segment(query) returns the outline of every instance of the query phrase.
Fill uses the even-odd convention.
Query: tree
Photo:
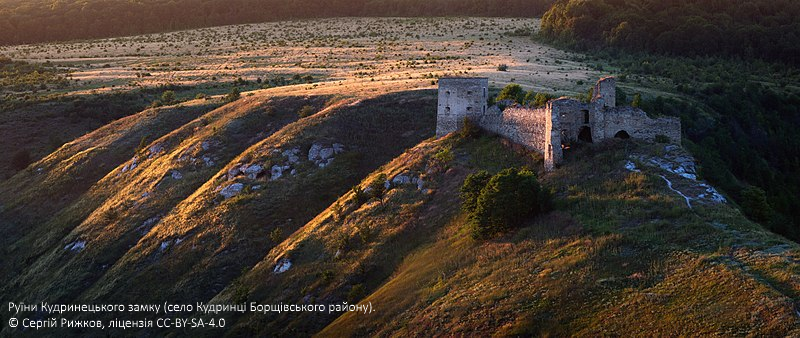
[[[460,190],[460,197],[462,200],[462,210],[468,213],[472,213],[476,209],[478,197],[483,189],[492,177],[493,176],[486,171],[482,170],[475,173],[469,174],[466,178]]]
[[[233,87],[229,93],[225,95],[225,102],[232,102],[237,100],[240,98],[241,94],[238,88],[239,87]]]
[[[513,100],[513,101],[521,104],[524,101],[526,93],[520,85],[512,83],[503,88],[498,95],[496,99],[497,101],[506,100]]]
[[[383,198],[387,190],[386,186],[387,178],[387,174],[381,173],[378,177],[373,180],[368,186],[369,194],[370,192],[371,197],[377,199],[383,205]]]
[[[632,101],[631,104],[632,107],[640,107],[642,102],[641,94],[637,93],[634,96]]]
[[[762,223],[767,221],[771,218],[773,211],[767,201],[766,194],[763,189],[753,186],[748,186],[741,191],[742,198],[741,199],[743,210],[750,218],[757,222]]]
[[[468,213],[468,224],[472,237],[476,239],[488,238],[498,233],[520,225],[527,218],[548,210],[550,206],[548,193],[541,188],[534,173],[527,169],[508,168],[489,178],[487,173],[481,172],[468,176],[462,186],[461,193],[463,202],[462,209]],[[484,181],[486,182],[477,194],[478,189]]]
[[[167,90],[162,93],[161,98],[160,100],[163,105],[169,105],[174,103],[176,99],[175,92],[171,90]]]

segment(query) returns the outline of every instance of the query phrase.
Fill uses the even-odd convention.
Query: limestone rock
[[[138,163],[138,156],[135,156],[131,161],[131,162],[127,164],[122,168],[121,172],[124,173],[130,171],[131,171],[137,167]]]
[[[392,180],[392,184],[395,185],[403,185],[411,183],[412,180],[409,176],[401,174],[397,174]]]
[[[250,179],[254,179],[265,170],[264,169],[261,165],[256,164],[248,166],[245,170],[244,168],[244,172]]]
[[[76,251],[82,251],[86,246],[86,241],[78,240],[79,241],[75,241],[68,244],[64,247],[65,250]]]
[[[224,188],[220,191],[220,195],[221,195],[226,199],[228,199],[237,195],[243,190],[244,186],[242,183],[234,183]]]
[[[314,162],[316,162],[320,157],[320,151],[322,150],[322,146],[318,144],[313,144],[310,149],[308,155],[308,160]]]
[[[274,268],[273,272],[276,274],[284,273],[290,269],[292,265],[291,261],[287,258],[283,258],[278,261],[278,262]]]
[[[183,178],[183,176],[180,172],[176,170],[172,170],[171,175],[172,178],[176,180],[179,180]]]
[[[271,169],[271,180],[276,180],[283,176],[283,167],[278,165],[274,165]]]
[[[322,148],[319,152],[319,156],[321,160],[326,160],[331,158],[334,154],[334,148]]]

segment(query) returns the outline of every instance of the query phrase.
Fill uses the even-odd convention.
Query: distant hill
[[[705,0],[666,1],[654,0],[560,0],[543,16],[542,33],[584,46],[609,46],[620,47],[637,52],[649,51],[665,54],[691,56],[702,55],[748,57],[799,64],[800,57],[800,3],[792,0],[741,0],[727,1]]]
[[[504,0],[500,1],[462,0],[299,0],[292,1],[276,0],[157,0],[129,1],[95,0],[86,1],[72,0],[42,0],[24,1],[0,0],[0,45],[6,45],[133,35],[223,25],[309,18],[359,16],[484,16],[527,17],[539,16],[548,9],[553,0]]]

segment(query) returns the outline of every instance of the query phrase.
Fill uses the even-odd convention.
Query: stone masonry
[[[514,142],[543,154],[545,158],[545,168],[550,171],[562,162],[564,149],[572,142],[596,142],[609,138],[632,138],[653,141],[658,136],[665,137],[670,143],[681,144],[681,127],[679,118],[669,117],[650,118],[640,109],[632,107],[616,107],[616,80],[612,77],[606,77],[598,81],[593,90],[594,96],[590,103],[584,103],[572,98],[564,97],[550,101],[541,108],[515,105],[501,110],[498,106],[487,107],[488,91],[488,78],[443,78],[439,80],[439,102],[438,106],[436,136],[443,136],[460,129],[466,117],[486,130],[503,136]]]

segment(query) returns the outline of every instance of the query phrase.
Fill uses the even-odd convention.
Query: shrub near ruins
[[[462,208],[468,215],[468,225],[471,235],[475,239],[483,239],[492,237],[496,234],[519,226],[528,218],[547,211],[550,207],[550,196],[540,185],[534,173],[527,169],[508,168],[493,176],[482,170],[468,176],[461,188]]]

